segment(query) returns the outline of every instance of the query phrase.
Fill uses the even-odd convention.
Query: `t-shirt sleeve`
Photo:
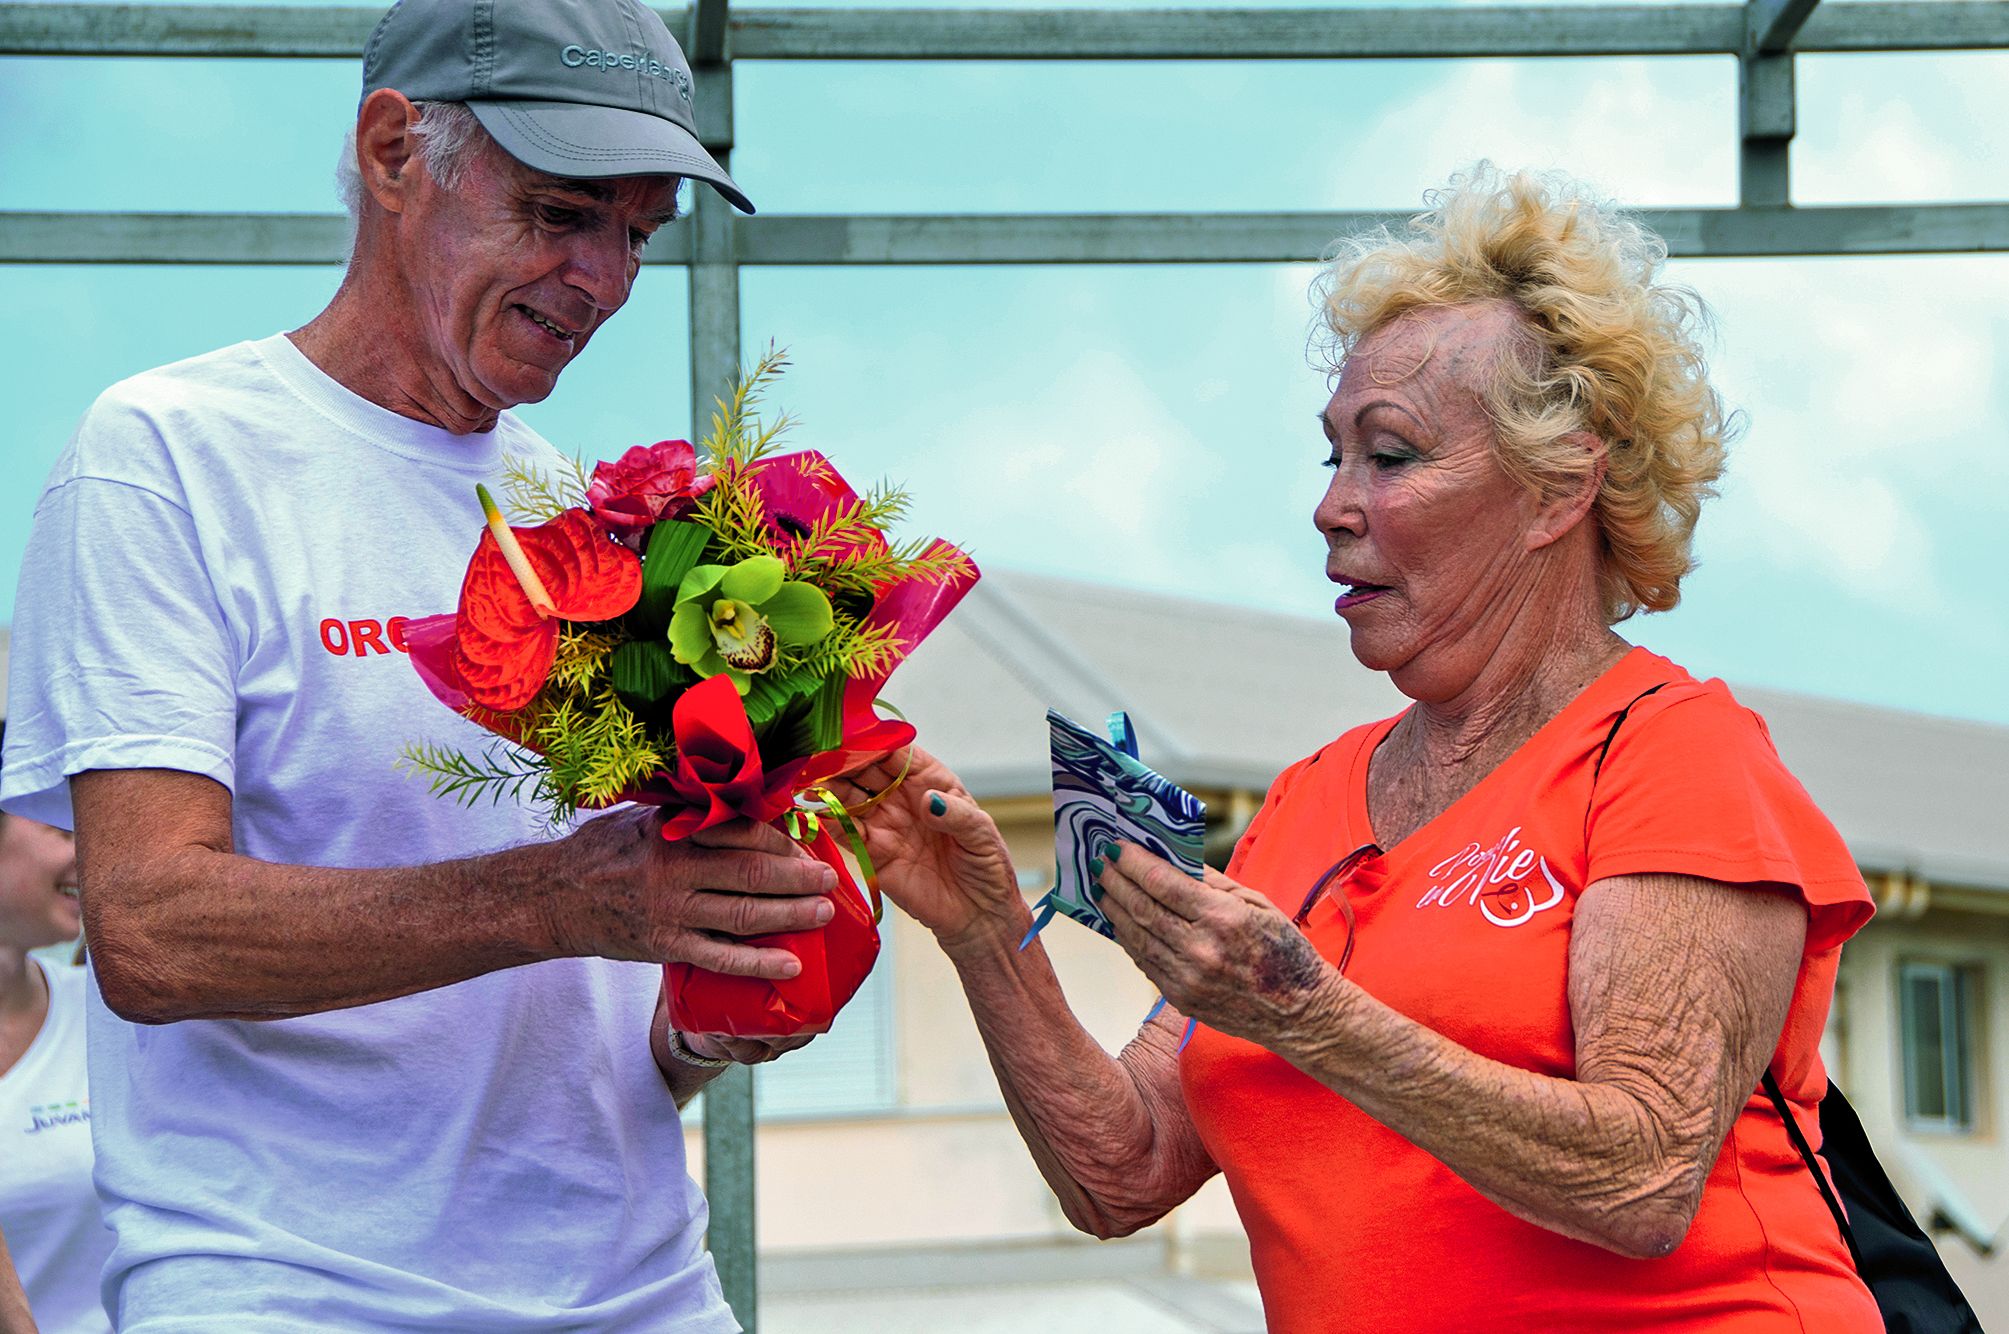
[[[1738,704],[1720,687],[1671,701],[1642,718],[1635,714],[1614,738],[1595,787],[1587,822],[1588,883],[1629,874],[1682,874],[1735,885],[1776,886],[1792,890],[1806,903],[1810,915],[1807,950],[1817,952],[1838,946],[1871,919],[1874,905],[1844,841],[1804,788],[1783,765],[1759,716]]]
[[[10,649],[5,756],[0,762],[0,807],[64,829],[72,826],[67,778],[94,769],[164,768],[196,773],[232,786],[236,712],[235,649],[204,560],[199,536],[153,427],[143,414],[102,400],[88,415],[37,506],[21,572]]]
[[[1252,818],[1248,827],[1238,839],[1225,874],[1231,879],[1239,879],[1247,861],[1252,854],[1273,813],[1285,800],[1298,777],[1318,759],[1318,754],[1296,761],[1272,783],[1261,806]]]

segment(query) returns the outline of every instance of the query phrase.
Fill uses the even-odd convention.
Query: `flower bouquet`
[[[662,837],[672,840],[741,816],[779,826],[838,872],[834,918],[824,929],[758,938],[798,955],[803,971],[784,981],[727,976],[672,963],[664,975],[673,1023],[682,1030],[768,1037],[825,1030],[877,958],[880,901],[853,817],[822,784],[913,741],[911,725],[877,715],[876,698],[894,669],[976,583],[977,569],[957,547],[935,538],[893,543],[886,530],[906,513],[906,494],[886,485],[857,494],[819,452],[777,453],[787,417],[765,426],[753,413],[761,394],[787,363],[771,351],[715,411],[703,458],[684,440],[631,448],[618,460],[557,478],[512,461],[502,485],[516,528],[481,489],[487,525],[469,562],[456,611],[407,623],[410,658],[435,697],[499,737],[477,756],[438,746],[407,746],[402,762],[458,801],[527,799],[560,825],[578,811],[634,801],[663,807]],[[847,835],[865,883],[855,883],[833,830]]]

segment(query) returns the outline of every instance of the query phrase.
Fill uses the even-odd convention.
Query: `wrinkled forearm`
[[[1479,1192],[1518,1218],[1637,1259],[1667,1255],[1678,1245],[1692,1220],[1721,1135],[1712,1135],[1710,1108],[1675,1096],[1646,1076],[1589,1082],[1547,1076],[1482,1057],[1388,1007],[1336,974],[1325,982],[1302,1030],[1276,1047],[1279,1054],[1445,1164]]]
[[[1141,1031],[1119,1058],[1112,1058],[1075,1019],[1040,942],[1018,952],[1015,940],[993,935],[950,949],[1006,1103],[1036,1163],[1075,1227],[1101,1237],[1125,1235],[1153,1222],[1188,1197],[1216,1170],[1198,1139],[1178,1088],[1176,1042],[1184,1020],[1168,1011]]]
[[[535,845],[464,860],[412,867],[357,870],[280,865],[210,848],[184,848],[129,866],[94,866],[86,843],[81,869],[82,898],[98,980],[109,1008],[136,1023],[161,1023],[189,1019],[274,1019],[352,1007],[423,991],[559,954],[550,912],[551,890],[567,872],[550,845]]]

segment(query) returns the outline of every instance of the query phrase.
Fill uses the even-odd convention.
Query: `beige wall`
[[[758,1143],[760,1245],[767,1252],[801,1252],[869,1246],[979,1245],[1074,1238],[1001,1106],[991,1072],[954,974],[922,927],[889,911],[899,1109],[887,1116],[762,1124]],[[1911,917],[1888,910],[1846,950],[1837,1009],[1827,1044],[1836,1072],[1880,1148],[1907,1139],[1926,1148],[1991,1224],[2009,1211],[2009,917],[1942,913]],[[1972,1136],[1914,1134],[1902,1128],[1894,974],[1900,959],[1942,959],[1984,968],[1980,1124]],[[1055,920],[1042,937],[1077,1016],[1105,1048],[1115,1052],[1133,1033],[1156,993],[1114,944],[1066,920]],[[1212,1275],[1247,1274],[1246,1242],[1219,1178],[1152,1230],[1175,1269]],[[1982,1260],[1958,1239],[1942,1239],[1942,1249],[1988,1325],[2009,1329],[2009,1263]],[[1051,810],[1044,798],[991,803],[1020,867],[1051,873]],[[1926,1201],[1887,1148],[1887,1167],[1923,1218]],[[1027,895],[1044,892],[1044,878]]]
[[[2000,1231],[2009,1215],[2009,917],[1965,912],[1931,912],[1908,918],[1897,905],[1887,905],[1881,916],[1844,949],[1837,1020],[1831,1024],[1830,1044],[1840,1052],[1836,1079],[1846,1090],[1885,1166],[1921,1223],[1928,1223],[1932,1203],[1925,1182],[1907,1169],[1906,1155],[1894,1146],[1911,1143],[1938,1166],[1985,1225],[1997,1228],[2001,1242],[2009,1247],[2009,1231]],[[1898,967],[1905,961],[1941,962],[1975,968],[1980,978],[1975,1060],[1977,1076],[1975,1126],[1971,1134],[1913,1130],[1905,1125],[1897,989]],[[1967,1243],[1949,1234],[1938,1237],[1941,1253],[1988,1329],[2009,1329],[2009,1259],[1982,1257]]]

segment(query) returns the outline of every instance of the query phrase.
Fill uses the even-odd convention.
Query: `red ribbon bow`
[[[829,895],[836,914],[823,928],[750,938],[748,944],[785,949],[801,960],[802,970],[794,979],[770,980],[714,973],[683,963],[665,964],[664,983],[672,1024],[681,1031],[767,1037],[823,1032],[864,982],[881,947],[873,913],[829,831],[819,822],[801,846],[836,872],[838,883]],[[671,813],[662,824],[663,837],[672,841],[737,817],[773,824],[794,806],[794,794],[843,770],[848,751],[842,747],[766,769],[737,689],[721,675],[690,688],[677,701],[671,714],[677,749],[676,769],[665,776]],[[880,727],[904,728],[907,741],[913,729],[901,722]]]

